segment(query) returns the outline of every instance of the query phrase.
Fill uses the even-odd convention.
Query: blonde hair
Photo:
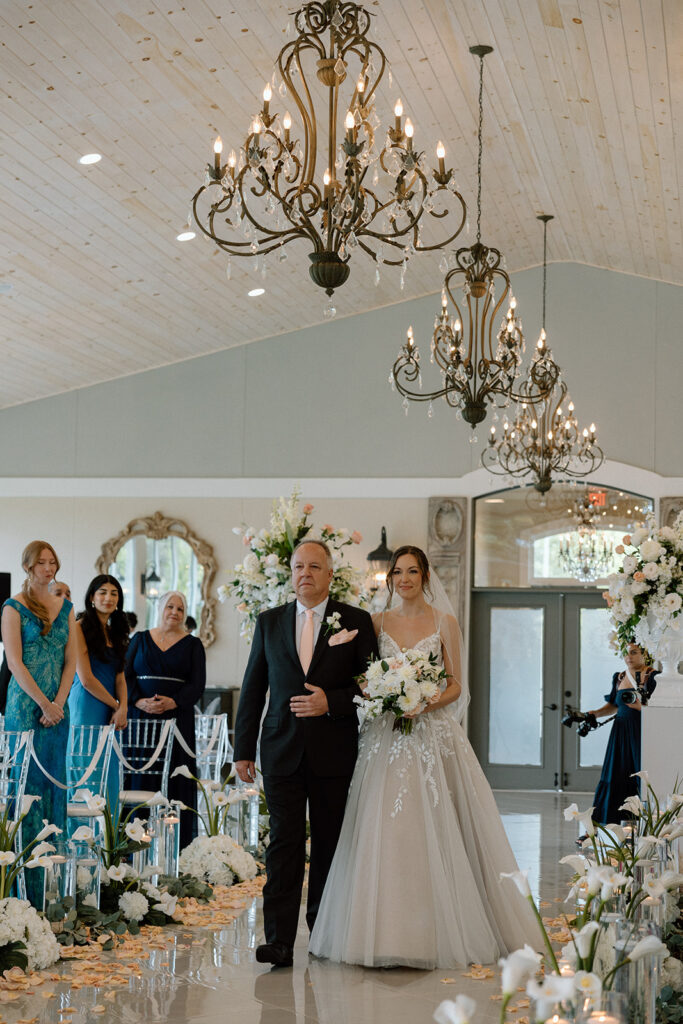
[[[184,614],[185,618],[187,615],[187,609],[188,607],[185,595],[179,591],[171,590],[162,595],[159,601],[157,609],[157,626],[162,625],[163,613],[167,603],[172,597],[176,597],[180,598],[183,604]]]
[[[22,554],[22,568],[28,574],[22,585],[22,591],[27,607],[39,618],[42,623],[41,635],[45,635],[49,631],[51,623],[48,609],[32,595],[31,590],[30,572],[40,557],[42,551],[46,549],[50,551],[56,562],[56,574],[60,568],[59,558],[51,544],[41,540],[35,540],[27,545]]]

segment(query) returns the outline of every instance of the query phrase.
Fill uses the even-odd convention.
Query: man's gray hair
[[[293,550],[289,565],[291,566],[298,551],[301,547],[307,544],[313,544],[319,546],[325,553],[329,568],[333,569],[333,558],[331,549],[326,542],[320,539],[306,537],[298,542]]]

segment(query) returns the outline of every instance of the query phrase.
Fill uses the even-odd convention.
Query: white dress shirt
[[[324,618],[328,600],[327,596],[324,601],[313,608],[314,638],[314,650],[316,645]],[[301,642],[301,637],[305,620],[306,607],[297,600],[296,627],[296,645],[297,653],[300,654]]]

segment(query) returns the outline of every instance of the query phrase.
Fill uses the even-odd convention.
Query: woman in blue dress
[[[26,577],[21,592],[6,601],[2,611],[2,638],[12,675],[9,683],[4,727],[9,731],[33,730],[33,746],[37,760],[52,777],[65,786],[69,719],[67,700],[73,679],[76,661],[74,616],[71,602],[50,594],[49,585],[59,569],[59,561],[53,547],[45,541],[33,541],[23,551],[22,564]],[[39,796],[23,820],[23,844],[32,841],[42,828],[43,819],[64,831],[67,823],[66,789],[55,786],[32,759],[28,772],[26,793]],[[43,894],[42,871],[26,871],[27,894],[32,904],[42,910]]]
[[[156,628],[136,633],[131,640],[125,668],[130,717],[157,717],[175,719],[177,729],[189,749],[194,752],[196,748],[194,704],[202,697],[206,683],[205,653],[201,641],[185,630],[187,607],[184,595],[172,590],[160,598]],[[179,776],[170,779],[168,796],[196,809],[197,805],[197,787],[192,780]],[[190,843],[196,834],[196,814],[184,810],[181,814],[180,837],[181,849]],[[175,739],[170,770],[185,764],[196,777],[196,760],[188,754]],[[147,781],[144,788],[153,788],[153,783]]]
[[[75,626],[77,669],[69,700],[71,726],[113,724],[118,731],[126,727],[128,709],[127,690],[123,668],[129,640],[128,621],[123,609],[123,593],[119,581],[111,575],[101,573],[90,582],[85,597],[85,611],[78,616]],[[117,805],[119,792],[119,760],[112,754],[105,794],[112,809]]]
[[[641,703],[639,699],[632,700],[640,686],[650,697],[656,685],[655,674],[646,661],[646,653],[636,643],[630,643],[625,656],[626,671],[614,675],[610,693],[605,695],[607,703],[591,713],[597,718],[615,714],[607,746],[600,779],[595,793],[593,819],[600,824],[616,824],[631,816],[620,809],[626,798],[639,793],[639,779],[632,776],[641,770]]]

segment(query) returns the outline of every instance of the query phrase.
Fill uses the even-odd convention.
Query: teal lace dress
[[[65,599],[61,609],[47,634],[41,635],[42,624],[36,615],[19,602],[11,598],[5,603],[18,611],[21,617],[22,661],[43,693],[51,700],[57,695],[65,660],[65,649],[69,633],[69,614],[73,605]],[[33,743],[36,756],[45,769],[57,780],[66,783],[66,754],[69,732],[68,703],[64,708],[65,716],[57,726],[45,727],[40,724],[41,710],[12,676],[9,683],[5,716],[5,730],[10,731],[34,730]],[[52,784],[32,759],[28,772],[26,793],[41,796],[40,801],[35,801],[23,822],[23,844],[32,840],[42,828],[44,819],[62,829],[66,837],[67,815],[66,791]],[[28,898],[35,907],[42,909],[43,897],[43,870],[33,869],[25,872]]]

